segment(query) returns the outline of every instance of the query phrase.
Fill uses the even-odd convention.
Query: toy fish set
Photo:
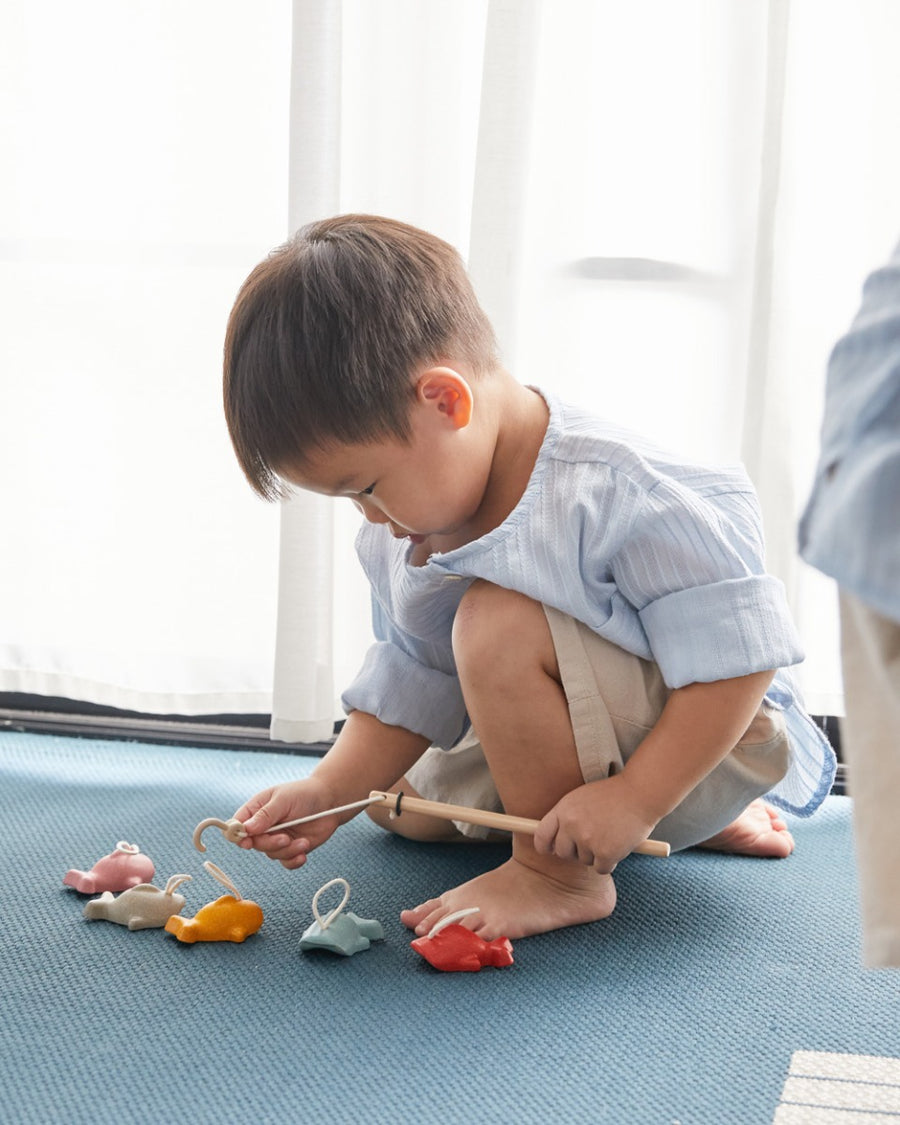
[[[257,904],[243,898],[229,877],[211,861],[204,862],[205,869],[230,892],[203,907],[193,919],[179,916],[186,902],[184,895],[177,893],[178,887],[192,878],[185,874],[172,875],[163,890],[149,882],[155,874],[155,864],[135,845],[119,840],[113,852],[99,860],[90,871],[68,870],[62,882],[83,894],[102,894],[86,904],[83,913],[88,920],[106,920],[132,929],[163,928],[183,942],[214,941],[242,942],[261,927],[263,920],[262,910]]]
[[[259,904],[243,898],[229,877],[214,863],[205,860],[203,867],[230,892],[203,906],[192,919],[180,916],[187,899],[177,889],[192,877],[183,873],[171,876],[163,890],[149,882],[155,876],[155,864],[135,845],[120,840],[111,854],[101,858],[90,871],[68,870],[62,882],[82,894],[100,894],[85,905],[83,913],[88,920],[105,920],[134,930],[160,927],[184,943],[229,941],[239,943],[260,929],[264,919]],[[347,881],[338,877],[321,886],[313,899],[312,908],[315,920],[302,935],[299,946],[302,951],[325,950],[347,957],[369,948],[372,942],[383,940],[385,931],[377,920],[360,918],[350,910],[343,914],[351,890]],[[441,971],[477,971],[486,966],[504,967],[513,963],[511,943],[504,937],[488,943],[472,931],[458,924],[458,919],[479,909],[475,906],[441,920],[428,935],[413,940],[410,946],[430,964]],[[343,886],[343,895],[338,905],[322,917],[318,906],[321,895],[334,886]],[[199,850],[204,850],[199,838],[206,821],[195,833],[194,840]]]
[[[155,871],[153,863],[135,846],[120,840],[114,852],[98,861],[90,872],[69,870],[63,883],[84,894],[102,894],[86,906],[83,914],[89,919],[104,919],[135,929],[161,927],[183,942],[214,941],[242,942],[261,927],[264,917],[258,904],[243,899],[227,875],[209,860],[203,866],[231,892],[204,906],[192,920],[179,916],[186,900],[175,889],[191,877],[174,874],[163,891],[150,883]],[[437,969],[444,971],[477,971],[486,966],[504,967],[513,963],[512,946],[506,937],[488,942],[458,921],[479,908],[473,907],[440,920],[427,935],[411,941],[411,947]],[[349,884],[338,878],[321,887],[312,901],[315,920],[299,941],[301,950],[326,949],[346,957],[369,948],[373,940],[383,940],[383,929],[377,921],[361,919],[351,912],[341,915],[349,897]],[[324,817],[377,804],[391,807],[391,818],[399,817],[404,810],[532,835],[536,832],[540,821],[526,818],[374,790],[367,798],[280,824],[267,830],[272,833]],[[202,836],[207,827],[219,827],[227,841],[236,843],[247,834],[237,819],[208,818],[197,824],[192,841],[199,852],[205,852]],[[340,904],[324,918],[317,912],[320,894],[337,883],[346,889]],[[651,839],[643,842],[634,851],[663,858],[671,853],[668,843]]]

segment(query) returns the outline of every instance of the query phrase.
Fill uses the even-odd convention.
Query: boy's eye
[[[375,485],[374,483],[364,489],[360,490],[360,495],[370,495],[374,492]]]

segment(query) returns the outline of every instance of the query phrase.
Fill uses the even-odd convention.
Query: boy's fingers
[[[258,850],[264,851],[268,855],[274,858],[280,858],[279,853],[284,853],[296,843],[292,838],[282,833],[270,835],[263,832],[250,837],[252,845]]]
[[[277,815],[270,805],[265,805],[253,812],[249,818],[243,822],[244,830],[251,835],[262,835],[278,822]],[[238,819],[242,818],[236,814]]]
[[[533,839],[534,847],[538,854],[550,854],[553,850],[558,830],[558,819],[551,810],[541,821]]]
[[[306,838],[295,839],[288,835],[281,833],[269,836],[263,833],[246,837],[241,842],[243,846],[249,847],[262,853],[270,859],[281,862],[287,866],[299,866],[296,860],[305,861],[306,854],[310,849],[310,841]]]
[[[245,828],[248,822],[255,818],[258,813],[265,808],[271,796],[271,791],[264,790],[248,800],[236,810],[233,815],[234,819],[241,821]]]
[[[301,867],[306,863],[307,857],[305,853],[304,853],[290,860],[282,860],[280,861],[283,867],[288,870],[295,870]]]

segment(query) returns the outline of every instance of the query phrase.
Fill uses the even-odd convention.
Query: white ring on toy
[[[312,909],[316,920],[323,931],[327,929],[344,908],[350,897],[350,887],[348,881],[341,877],[337,877],[324,884],[315,894],[312,903]],[[344,886],[344,893],[339,905],[322,919],[318,909],[318,900],[322,893],[329,888],[339,884]]]
[[[442,919],[434,925],[427,935],[429,939],[434,937],[445,927],[465,917],[474,913],[479,912],[480,908],[476,906],[468,908],[462,909],[453,913]]]
[[[203,864],[210,874],[228,890],[232,893],[236,900],[241,900],[242,896],[232,881],[224,871],[211,861],[207,860]]]
[[[164,890],[165,895],[172,895],[178,887],[185,882],[193,880],[191,876],[186,874],[174,874],[169,879]]]

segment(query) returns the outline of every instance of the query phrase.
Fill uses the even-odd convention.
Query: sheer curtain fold
[[[756,486],[764,512],[768,513],[767,550],[769,567],[791,587],[796,550],[791,519],[774,519],[776,513],[793,511],[796,483],[791,467],[789,404],[777,387],[779,375],[771,363],[770,348],[774,310],[772,301],[776,268],[776,225],[783,139],[783,125],[787,73],[790,0],[769,0],[763,66],[763,98],[755,245],[750,283],[751,297],[747,338],[746,376],[741,433],[741,457]]]
[[[278,586],[278,611],[270,734],[275,741],[314,742],[331,737],[335,718],[333,663],[334,539],[333,505],[319,495],[299,492],[281,505]],[[342,13],[340,0],[323,5],[319,0],[293,0],[288,197],[289,234],[306,223],[337,211],[340,197],[341,145]]]
[[[540,0],[490,0],[487,8],[474,183],[471,210],[468,267],[479,298],[493,324],[506,364],[515,366],[517,320],[519,308],[518,285],[521,269],[533,120],[534,74],[536,69],[540,14]]]

